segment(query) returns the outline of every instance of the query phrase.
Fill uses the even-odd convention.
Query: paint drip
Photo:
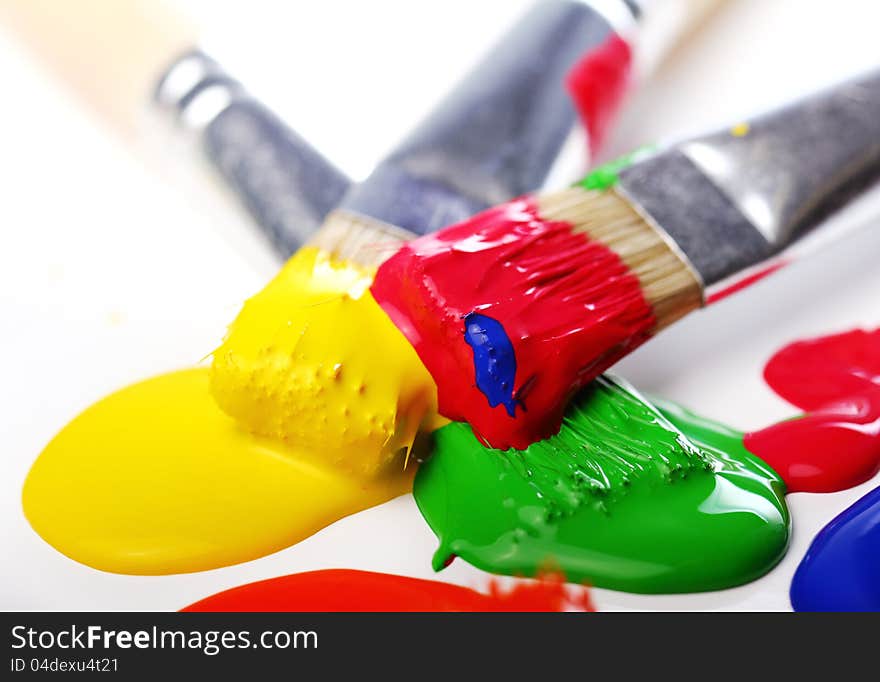
[[[248,434],[216,406],[210,394],[207,368],[170,373],[130,386],[98,402],[79,415],[52,440],[32,466],[23,489],[23,510],[32,527],[45,541],[70,558],[100,570],[127,574],[154,575],[209,570],[254,559],[290,546],[340,518],[403,494],[411,488],[412,468],[405,472],[401,456],[370,477],[344,472],[328,462],[323,452],[312,452]]]
[[[436,381],[440,413],[453,420],[468,422],[483,442],[501,448],[523,448],[558,431],[567,401],[579,387],[646,340],[656,320],[638,281],[614,251],[574,231],[568,222],[542,220],[537,202],[525,197],[488,210],[467,221],[409,242],[379,268],[371,290],[378,303],[408,339]],[[478,318],[484,329],[472,333],[469,320]],[[486,337],[482,345],[473,343],[476,337]]]
[[[436,452],[418,471],[413,491],[420,510],[441,541],[432,563],[440,571],[455,555],[480,568],[509,575],[534,575],[549,562],[572,580],[608,588],[640,593],[675,593],[722,589],[753,580],[768,571],[786,551],[790,526],[782,481],[772,469],[743,448],[740,434],[676,408],[663,415],[622,382],[601,376],[577,396],[568,411],[559,434],[521,451],[487,449],[480,444],[466,424],[454,423],[435,431]]]
[[[880,611],[880,487],[867,494],[833,520],[816,536],[794,575],[790,593],[792,606],[797,611]]]
[[[378,307],[368,290],[375,270],[332,258],[316,248],[302,248],[263,291],[247,301],[213,358],[210,386],[219,406],[249,431],[283,443],[292,443],[315,452],[341,470],[371,474],[411,447],[419,429],[433,426],[437,419],[435,384],[414,351]]]
[[[779,395],[798,407],[810,411],[805,415],[745,435],[744,442],[747,449],[763,459],[781,474],[791,492],[831,492],[845,489],[868,480],[880,470],[880,331],[854,331],[791,344],[774,355],[765,367],[764,376],[768,383]]]
[[[290,575],[248,584],[213,595],[184,608],[183,612],[359,612],[536,611],[558,611],[569,610],[594,611],[587,589],[567,587],[559,577],[547,576],[537,581],[519,581],[509,589],[502,588],[495,580],[490,582],[488,594],[453,584],[380,573],[339,569],[332,569]]]
[[[575,104],[583,124],[589,136],[590,148],[594,150],[600,147],[611,125],[614,115],[619,110],[630,81],[632,56],[630,47],[620,36],[612,33],[602,44],[585,54],[572,68],[566,78],[566,86]]]

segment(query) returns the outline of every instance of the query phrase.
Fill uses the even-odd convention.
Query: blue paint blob
[[[794,576],[790,592],[791,603],[796,611],[880,611],[880,487],[863,497],[833,520],[816,536]]]
[[[466,343],[473,349],[476,386],[485,396],[492,408],[503,404],[510,416],[514,418],[517,405],[522,407],[522,403],[514,396],[513,389],[516,371],[516,360],[513,346],[502,324],[493,318],[475,313],[470,313],[464,317],[464,336]]]

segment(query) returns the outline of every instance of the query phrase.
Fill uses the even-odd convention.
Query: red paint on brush
[[[766,461],[783,477],[790,492],[831,492],[845,489],[866,481],[880,471],[880,331],[855,331],[791,344],[775,354],[765,367],[764,376],[768,383],[780,396],[810,413],[802,417],[780,423],[745,436],[744,441],[746,448]]]
[[[614,116],[619,109],[630,80],[632,57],[630,46],[618,34],[611,34],[603,44],[585,54],[572,68],[566,77],[566,85],[588,134],[591,149],[595,150],[599,147],[609,129]]]
[[[764,267],[724,288],[714,292],[707,296],[706,301],[707,305],[717,302],[750,286],[772,274],[788,264],[788,261],[780,260]]]
[[[377,301],[405,335],[437,382],[440,413],[453,420],[468,421],[482,441],[496,448],[523,448],[558,431],[569,396],[646,339],[656,320],[637,279],[614,251],[573,231],[568,223],[542,220],[532,199],[522,198],[483,212],[472,219],[408,243],[380,267],[371,290]],[[492,405],[478,384],[481,379],[472,334],[467,335],[464,320],[471,313],[494,319],[502,326],[515,355],[515,374],[500,385],[510,392],[508,403]],[[506,357],[488,373],[510,369]],[[505,353],[504,342],[487,351]]]
[[[586,588],[567,587],[558,577],[550,576],[539,581],[518,583],[509,590],[504,590],[493,580],[488,594],[446,583],[364,571],[332,569],[290,575],[245,585],[212,595],[181,610],[185,612],[349,612],[528,611],[594,610]]]

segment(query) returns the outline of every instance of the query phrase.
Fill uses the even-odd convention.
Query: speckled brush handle
[[[536,4],[504,37],[423,123],[415,129],[374,171],[365,182],[353,188],[341,203],[344,209],[378,219],[421,235],[460,221],[484,209],[540,186],[575,123],[575,112],[563,86],[564,76],[578,58],[607,39],[613,30],[608,20],[587,2],[552,0]]]
[[[351,184],[347,177],[269,109],[254,98],[214,60],[199,51],[193,51],[175,61],[160,81],[156,91],[156,99],[198,130],[204,150],[212,163],[271,240],[279,255],[285,259],[298,249],[319,227],[327,213],[339,203]]]
[[[633,166],[622,173],[619,190],[644,211],[676,242],[708,286],[760,262],[790,246],[862,189],[880,179],[880,70],[835,86],[776,111],[743,122],[721,132],[685,142]]]

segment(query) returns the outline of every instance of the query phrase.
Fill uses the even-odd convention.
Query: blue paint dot
[[[517,405],[523,406],[514,398],[511,388],[515,382],[516,364],[514,348],[502,324],[493,318],[475,313],[465,315],[464,334],[465,341],[473,350],[476,386],[487,399],[491,407],[504,405],[509,415],[515,418]]]

